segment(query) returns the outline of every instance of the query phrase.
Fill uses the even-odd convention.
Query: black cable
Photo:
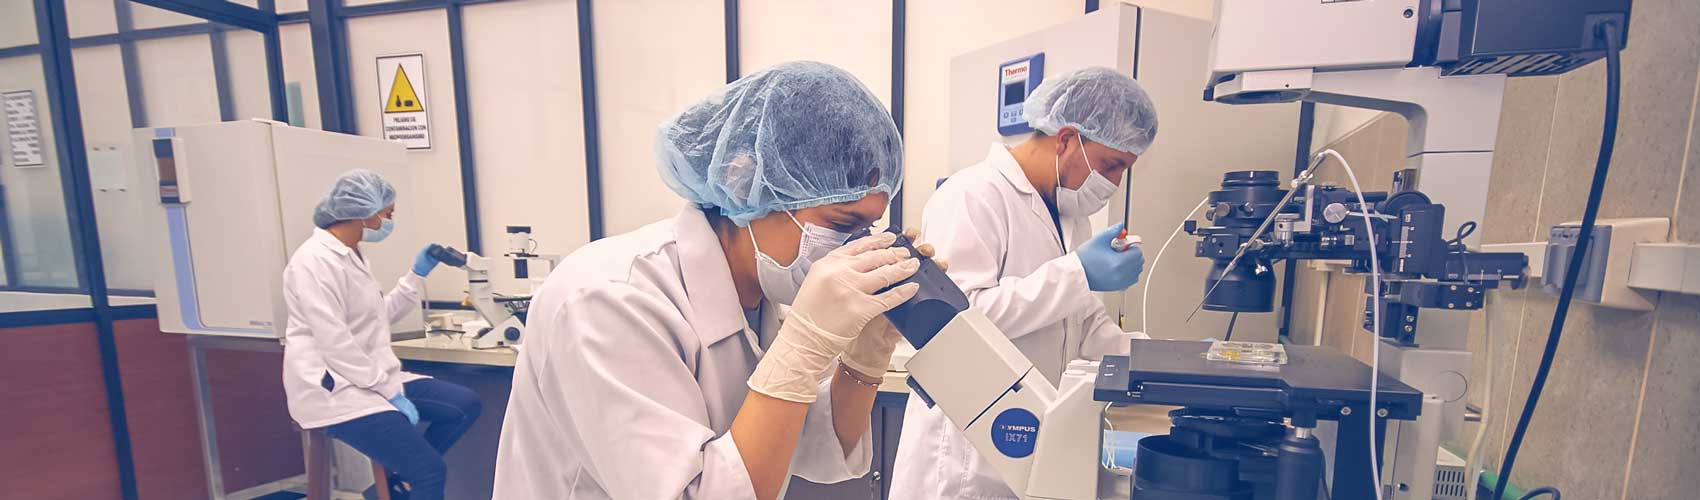
[[[1530,500],[1542,494],[1549,494],[1551,499],[1552,500],[1561,500],[1561,493],[1557,488],[1548,486],[1529,491],[1526,494],[1519,498],[1519,500]]]
[[[1596,221],[1599,206],[1605,187],[1617,130],[1620,80],[1620,44],[1618,38],[1620,28],[1615,21],[1604,21],[1596,27],[1595,34],[1605,39],[1607,65],[1606,104],[1600,148],[1581,227],[1562,286],[1548,338],[1526,403],[1520,416],[1498,475],[1498,483],[1491,498],[1500,499],[1511,482],[1511,472],[1533,414],[1536,409],[1562,336],[1563,329]]]
[[[1462,245],[1463,240],[1468,237],[1476,231],[1478,224],[1474,221],[1468,221],[1458,227],[1455,238],[1446,242],[1450,246],[1457,246]]]
[[[1233,312],[1230,317],[1230,320],[1227,327],[1227,331],[1223,340],[1223,342],[1230,341],[1233,333],[1234,328],[1239,312]]]

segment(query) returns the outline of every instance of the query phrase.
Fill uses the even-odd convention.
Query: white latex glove
[[[875,318],[912,297],[918,290],[918,284],[907,284],[876,295],[877,291],[909,277],[918,269],[919,263],[905,248],[890,248],[896,235],[882,233],[851,242],[813,264],[777,336],[749,379],[748,384],[752,390],[779,399],[801,403],[812,403],[816,398],[817,384],[834,359],[838,358]]]
[[[864,376],[874,379],[883,377],[889,366],[891,357],[902,334],[883,315],[870,321],[862,333],[855,338],[848,347],[841,358],[841,362],[848,368]]]
[[[844,365],[862,375],[876,379],[882,377],[889,367],[892,354],[902,335],[888,319],[882,314],[869,322],[862,332],[850,345],[842,356],[841,361]],[[931,245],[922,243],[915,245],[916,250],[924,256],[934,257],[934,250]],[[907,228],[904,235],[912,241],[918,241],[919,229]],[[948,264],[941,260],[934,259],[935,264],[942,269],[948,269]]]

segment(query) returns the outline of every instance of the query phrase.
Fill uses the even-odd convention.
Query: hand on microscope
[[[882,313],[869,321],[862,331],[852,342],[841,357],[841,361],[845,366],[861,375],[876,379],[884,375],[889,365],[891,356],[902,335]],[[949,270],[945,260],[934,258],[935,250],[931,244],[916,244],[915,248],[921,255],[930,258],[943,270]],[[919,241],[919,230],[915,228],[907,228],[903,235],[911,241]]]
[[[412,272],[421,277],[427,276],[440,262],[439,258],[433,254],[432,249],[439,246],[435,243],[425,246],[417,255],[415,261],[412,267]]]
[[[1097,292],[1109,292],[1123,290],[1137,283],[1143,270],[1144,257],[1139,244],[1117,245],[1116,240],[1123,237],[1125,224],[1116,224],[1100,232],[1075,251],[1082,264],[1090,290]]]
[[[790,312],[769,349],[748,380],[751,390],[777,399],[806,404],[815,402],[818,379],[866,329],[870,321],[914,296],[920,287],[912,283],[883,290],[911,276],[920,265],[905,248],[892,248],[896,234],[881,233],[852,241],[814,262],[790,306]]]

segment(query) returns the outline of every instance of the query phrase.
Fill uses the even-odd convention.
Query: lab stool
[[[302,430],[305,443],[306,468],[308,479],[307,500],[331,500],[330,470],[334,448],[332,438],[321,429]],[[372,461],[372,470],[377,498],[381,500],[391,500],[387,471],[377,461]]]

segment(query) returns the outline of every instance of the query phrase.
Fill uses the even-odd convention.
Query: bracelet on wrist
[[[853,382],[859,385],[877,389],[881,383],[881,379],[869,377],[860,373],[841,362],[840,362],[841,372]]]

